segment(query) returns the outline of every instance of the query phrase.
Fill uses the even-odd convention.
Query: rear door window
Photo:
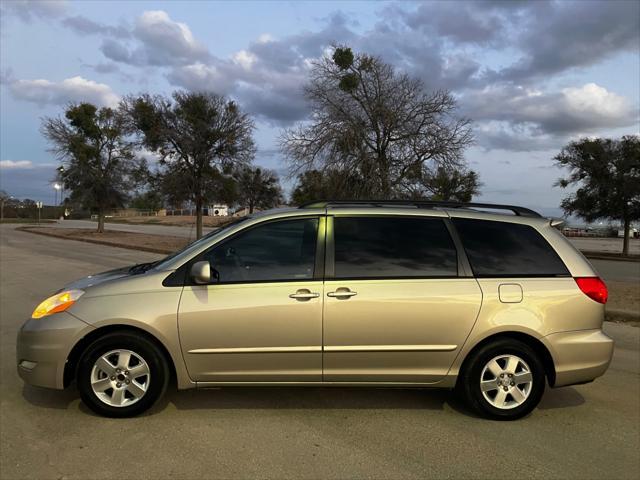
[[[453,277],[457,276],[457,252],[447,228],[442,219],[396,217],[335,217],[334,222],[335,264],[335,278],[340,279]]]
[[[475,276],[480,277],[523,277],[568,276],[569,272],[561,259],[541,234],[532,227],[527,225],[505,222],[456,218],[452,220],[460,236]]]

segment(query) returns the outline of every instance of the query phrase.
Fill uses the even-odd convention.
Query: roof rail
[[[341,201],[316,201],[303,204],[298,208],[325,208],[333,206],[347,206],[351,205],[356,206],[414,206],[418,208],[432,208],[436,207],[447,208],[473,208],[511,211],[515,216],[532,217],[542,217],[539,213],[524,207],[510,205],[470,202],[440,201],[424,200],[343,200]]]

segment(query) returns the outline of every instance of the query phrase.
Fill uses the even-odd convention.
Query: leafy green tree
[[[51,150],[63,164],[64,169],[58,169],[58,174],[66,190],[71,192],[70,201],[79,203],[85,208],[98,213],[98,232],[104,232],[104,221],[106,212],[110,209],[123,207],[128,198],[128,194],[142,179],[146,170],[146,162],[135,157],[135,145],[128,134],[126,117],[120,109],[99,108],[89,103],[69,104],[63,117],[45,118],[42,125],[42,132],[52,146]]]
[[[283,202],[283,197],[282,192],[277,175],[272,171],[258,167],[253,167],[247,166],[238,170],[235,176],[237,187],[238,200],[241,205],[245,206],[249,209],[249,213],[253,213],[255,208],[266,209],[275,207]]]
[[[163,199],[161,193],[157,190],[153,189],[149,189],[135,195],[130,201],[128,206],[135,209],[157,211],[163,208]]]
[[[331,57],[325,56],[313,65],[310,81],[305,88],[305,94],[312,111],[311,119],[285,131],[280,139],[281,147],[288,159],[293,173],[298,174],[308,170],[337,171],[360,177],[361,182],[356,195],[371,198],[384,198],[397,197],[421,182],[430,169],[439,164],[453,169],[463,165],[463,151],[472,141],[468,120],[456,117],[456,101],[447,91],[425,92],[424,86],[419,80],[398,72],[379,58],[364,54],[355,54],[348,47],[336,47]]]
[[[297,176],[297,182],[291,195],[291,202],[295,205],[300,205],[306,203],[323,200],[355,200],[367,198],[366,191],[362,190],[363,183],[361,178],[354,172],[343,172],[332,169],[328,169],[324,171],[310,170],[302,173]]]
[[[447,201],[470,202],[474,195],[478,194],[481,185],[478,174],[472,170],[455,169],[439,166],[432,172],[426,173],[420,183],[413,186],[413,190],[406,193],[411,198],[422,198],[427,197],[432,200]]]
[[[4,210],[5,204],[9,203],[12,197],[5,191],[4,190],[0,190],[0,221],[1,223],[4,219]]]
[[[623,225],[624,236],[623,245],[623,255],[629,255],[629,234],[631,222],[640,220],[640,136],[630,135],[618,139],[586,138],[567,144],[554,159],[558,166],[567,170],[568,175],[558,180],[557,185],[563,188],[576,187],[576,191],[562,200],[561,206],[567,214],[575,214],[590,222],[600,219],[619,220]]]
[[[203,206],[216,192],[211,188],[225,175],[229,175],[234,168],[247,164],[252,160],[255,150],[252,134],[255,125],[247,114],[242,113],[236,103],[211,93],[175,91],[171,97],[145,95],[125,98],[124,105],[134,128],[139,132],[144,147],[160,155],[162,185],[174,189],[171,193],[175,201],[193,201],[196,209],[196,234],[199,239],[202,235],[202,222]]]

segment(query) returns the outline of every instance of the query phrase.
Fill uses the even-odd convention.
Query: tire
[[[540,401],[544,392],[546,381],[543,363],[534,350],[522,341],[505,338],[496,340],[471,353],[464,365],[458,381],[458,389],[466,404],[475,412],[483,417],[496,420],[514,420],[524,417],[534,410]]]
[[[166,391],[169,379],[169,366],[163,353],[153,342],[140,335],[126,331],[106,334],[90,344],[84,352],[79,362],[77,374],[77,383],[82,401],[93,411],[102,416],[119,418],[136,416],[148,410]]]

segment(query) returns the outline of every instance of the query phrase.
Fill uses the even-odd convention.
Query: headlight
[[[31,318],[33,319],[37,319],[56,313],[65,311],[75,303],[85,292],[81,290],[68,290],[56,294],[48,298],[38,305],[33,312]]]

